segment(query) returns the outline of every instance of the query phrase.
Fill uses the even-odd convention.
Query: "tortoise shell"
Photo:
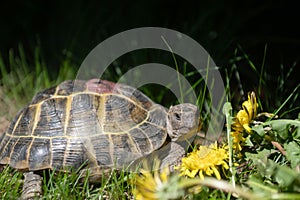
[[[108,81],[96,79],[86,81],[79,80],[73,81],[66,81],[57,86],[43,91],[37,94],[28,105],[19,112],[10,125],[5,133],[0,136],[0,164],[8,164],[14,168],[30,170],[53,169],[58,169],[66,167],[72,167],[79,168],[87,159],[91,166],[102,166],[106,167],[119,166],[123,165],[152,152],[161,147],[166,140],[167,136],[167,110],[163,107],[155,103],[138,90],[126,85],[113,83]]]

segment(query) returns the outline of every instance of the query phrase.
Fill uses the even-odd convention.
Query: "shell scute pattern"
[[[106,112],[105,113],[105,119],[104,128],[103,127],[104,132],[112,132],[121,134],[124,133],[128,133],[128,130],[141,123],[147,118],[147,111],[141,107],[135,104],[127,99],[121,98],[123,97],[112,95],[110,95],[106,97],[107,101],[105,103]]]
[[[61,98],[52,98],[45,100],[43,103],[39,104],[35,104],[29,107],[31,108],[35,108],[35,112],[34,120],[36,120],[32,123],[33,127],[30,131],[30,135],[44,137],[52,137],[63,136],[63,129],[65,121],[64,122],[65,118],[64,106],[66,102],[66,100]]]
[[[82,81],[77,80],[75,81],[66,81],[57,86],[41,92],[36,95],[30,104],[20,111],[0,140],[0,164],[9,164],[15,168],[22,169],[37,170],[49,168],[54,169],[58,169],[71,166],[77,168],[88,159],[91,165],[106,166],[120,165],[132,161],[161,147],[167,137],[166,128],[166,119],[167,111],[161,106],[153,103],[149,98],[139,91],[129,86],[114,83],[107,81],[98,80]]]
[[[29,167],[28,165],[29,170],[42,169],[48,168],[52,168],[52,165],[51,167],[50,162],[52,154],[52,150],[50,147],[50,139],[40,138],[33,138],[33,141],[30,146],[32,148],[28,149],[30,150],[29,156],[26,160],[28,159]]]
[[[62,167],[60,166],[64,166],[64,159],[66,152],[67,145],[68,143],[68,139],[66,138],[54,138],[51,140],[52,152],[52,164],[53,168],[58,169]]]
[[[79,80],[72,81],[70,80],[68,81],[63,82],[58,86],[57,86],[54,94],[60,96],[68,96],[75,93],[82,92],[86,90],[86,86],[85,81]]]
[[[94,150],[95,153],[94,154],[97,161],[97,165],[102,166],[113,166],[113,159],[111,158],[112,148],[113,145],[109,135],[105,134],[101,134],[101,135],[91,137],[91,144],[89,147]]]
[[[0,146],[1,154],[0,159],[2,164],[10,163],[10,156],[12,152],[14,146],[15,146],[17,139],[18,138],[12,137],[5,135],[1,142]]]
[[[93,95],[89,94],[78,94],[73,96],[70,100],[71,100],[70,110],[68,118],[68,122],[65,124],[66,128],[65,134],[72,137],[81,137],[85,138],[97,134],[103,134],[103,113],[101,113],[102,107],[101,109],[101,104],[103,104],[104,99],[100,96]]]
[[[25,136],[30,134],[31,132],[35,115],[35,108],[27,107],[25,107],[22,111],[18,113],[18,114],[14,119],[7,131],[8,133],[13,135],[16,136]]]
[[[78,168],[87,160],[89,156],[88,157],[89,152],[87,152],[87,150],[84,145],[84,140],[80,138],[70,138],[67,142],[66,150],[64,156],[63,167],[71,167]]]
[[[21,141],[20,138],[12,138],[10,142],[12,143],[16,143],[14,145],[14,151],[11,151],[11,154],[9,155],[10,161],[13,164],[11,165],[21,166],[25,164],[26,164],[26,159],[23,159],[28,157],[28,151],[27,151],[31,144],[33,140],[32,138],[23,138]]]
[[[34,97],[31,102],[31,105],[33,105],[43,101],[44,100],[48,99],[54,94],[57,89],[57,87],[52,87],[50,88],[45,90],[37,93]]]
[[[130,134],[133,139],[133,141],[137,144],[137,148],[139,148],[140,152],[144,153],[142,154],[147,154],[152,151],[153,151],[153,146],[151,141],[145,132],[138,128],[136,128],[129,131]]]

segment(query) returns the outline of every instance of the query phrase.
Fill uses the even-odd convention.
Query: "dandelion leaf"
[[[300,148],[299,144],[298,144],[294,141],[284,144],[284,148],[286,151],[286,155],[287,159],[291,162],[291,167],[293,168],[297,168],[295,167],[300,166]]]

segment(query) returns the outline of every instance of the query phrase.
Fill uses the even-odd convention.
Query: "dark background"
[[[148,26],[164,27],[176,30],[188,35],[200,43],[210,54],[218,66],[224,69],[232,67],[232,59],[238,55],[247,54],[259,71],[264,55],[264,49],[267,44],[265,70],[268,72],[266,90],[272,92],[277,90],[278,75],[288,72],[292,65],[296,65],[292,74],[286,82],[286,92],[283,96],[289,95],[299,82],[299,63],[300,35],[299,26],[300,15],[299,7],[294,3],[286,1],[252,1],[248,0],[242,1],[220,1],[216,0],[204,1],[160,1],[156,0],[150,1],[87,1],[81,0],[73,1],[69,0],[61,1],[56,0],[52,1],[30,0],[26,1],[12,1],[2,2],[0,8],[0,52],[5,62],[8,62],[8,53],[11,49],[17,51],[18,45],[22,44],[28,59],[33,59],[34,49],[39,45],[44,59],[50,69],[58,68],[63,59],[70,57],[73,64],[79,66],[86,55],[98,44],[105,39],[120,32],[133,28]],[[256,89],[258,81],[257,75],[245,60],[241,60],[237,65],[245,91]]]

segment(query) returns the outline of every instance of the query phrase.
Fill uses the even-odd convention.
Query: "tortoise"
[[[130,165],[140,159],[156,154],[162,160],[161,165],[168,166],[174,165],[185,154],[185,150],[181,143],[193,137],[197,132],[200,124],[198,108],[194,104],[185,103],[173,106],[168,109],[154,102],[140,91],[128,85],[97,79],[89,80],[73,80],[65,81],[55,87],[47,89],[36,94],[30,103],[19,112],[5,132],[0,137],[0,164],[7,164],[12,167],[29,173],[25,174],[24,193],[33,193],[30,187],[37,187],[41,182],[38,174],[32,172],[46,169],[61,170],[67,167],[79,168],[83,163],[87,162],[88,169],[96,171],[109,168],[118,168]],[[25,182],[32,182],[31,186],[26,185]]]

